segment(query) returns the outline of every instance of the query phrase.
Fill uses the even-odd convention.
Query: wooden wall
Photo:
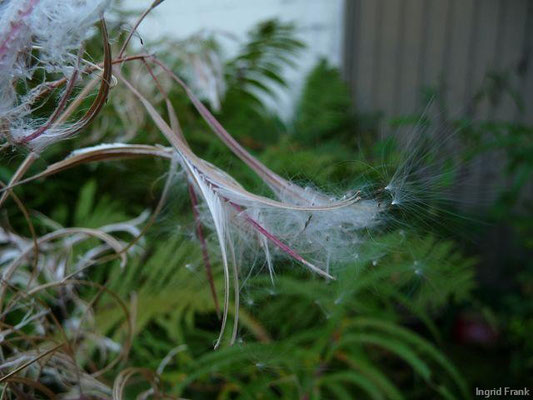
[[[421,89],[425,87],[442,87],[450,116],[469,115],[483,119],[499,119],[533,123],[533,0],[346,0],[345,19],[344,74],[352,89],[357,109],[361,111],[382,111],[388,116],[417,112],[424,107],[424,97]],[[472,108],[472,99],[481,87],[491,82],[486,74],[495,73],[508,75],[502,82],[508,83],[523,102],[523,109],[519,110],[508,93],[498,97],[500,101],[494,104],[486,100]]]

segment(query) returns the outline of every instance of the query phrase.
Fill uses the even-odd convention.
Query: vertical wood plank
[[[511,79],[510,84],[514,87],[521,87],[524,83],[516,76],[523,53],[528,3],[531,0],[514,0],[511,2],[504,0],[500,0],[503,16],[501,36],[501,47],[496,59],[496,66],[498,70],[507,73]],[[508,94],[502,98],[500,103],[495,111],[495,118],[501,120],[512,120],[515,116],[517,109],[516,104]]]
[[[379,49],[379,54],[380,64],[377,72],[376,89],[376,106],[383,111],[386,116],[391,116],[395,108],[395,91],[397,79],[401,79],[398,75],[399,66],[400,48],[402,31],[401,20],[401,15],[402,7],[406,4],[402,1],[394,0],[383,0],[382,14],[382,25],[379,27],[382,31],[381,39]]]
[[[447,95],[446,97],[451,118],[460,114],[464,111],[465,105],[464,101],[467,96],[467,76],[472,57],[471,51],[473,24],[475,20],[474,15],[474,0],[451,0],[451,21],[449,59],[445,63],[445,82],[447,89]]]
[[[356,56],[355,63],[357,63],[356,75],[353,84],[355,88],[356,98],[356,107],[361,111],[372,111],[376,110],[377,106],[373,92],[373,83],[375,78],[377,59],[374,51],[378,37],[378,31],[382,28],[377,26],[379,0],[360,0],[359,13],[354,22],[359,24],[359,34],[356,40]]]
[[[533,124],[533,1],[531,0],[528,3],[526,26],[524,35],[523,56],[523,72],[525,75],[522,88],[522,94],[524,101],[524,112],[520,117],[521,121],[527,124]]]
[[[500,24],[499,17],[501,12],[499,0],[478,0],[476,4],[476,24],[475,31],[472,38],[473,42],[470,69],[466,82],[467,86],[467,91],[465,101],[465,105],[471,102],[476,94],[482,86],[490,84],[488,74],[495,73],[495,55],[497,50],[498,36]],[[490,101],[485,97],[482,101],[478,103],[476,109],[471,110],[478,119],[488,119],[490,110]]]
[[[451,0],[427,0],[429,9],[428,14],[428,33],[424,64],[425,64],[424,73],[422,77],[423,85],[432,87],[439,86],[443,77],[442,75],[445,63],[447,41],[451,35],[451,23],[450,18],[451,4]]]
[[[423,19],[424,6],[425,0],[405,0],[404,29],[403,43],[401,45],[401,49],[402,55],[401,59],[400,72],[397,80],[399,84],[397,90],[395,114],[402,114],[413,113],[416,111],[418,96],[420,85],[419,71],[423,40],[423,30],[425,26]]]
[[[351,82],[355,79],[357,67],[357,63],[356,62],[358,49],[357,42],[359,26],[359,22],[357,19],[359,16],[359,6],[360,0],[351,0],[345,2],[343,11],[344,15],[343,54],[342,55],[342,73],[344,78],[347,82]]]

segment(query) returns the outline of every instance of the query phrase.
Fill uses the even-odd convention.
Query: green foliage
[[[228,85],[232,89],[247,92],[253,97],[252,92],[256,91],[276,97],[272,89],[273,85],[287,86],[283,73],[283,69],[288,66],[295,66],[295,56],[304,47],[303,43],[295,39],[295,27],[291,24],[283,23],[277,20],[269,20],[260,24],[249,33],[248,40],[236,57],[227,63]],[[262,105],[261,101],[257,98],[256,105]],[[249,97],[245,97],[243,102],[248,102]]]
[[[533,176],[533,127],[516,122],[497,120],[497,116],[489,115],[487,120],[480,119],[476,109],[482,105],[494,109],[503,99],[512,100],[519,116],[526,112],[524,100],[515,84],[516,77],[512,71],[488,72],[480,88],[474,88],[474,94],[463,116],[449,119],[444,87],[426,90],[428,108],[423,115],[410,115],[392,119],[391,125],[397,128],[412,128],[420,125],[428,132],[452,131],[457,133],[453,138],[456,148],[461,148],[457,155],[468,169],[469,162],[480,163],[487,168],[474,189],[465,185],[465,192],[482,193],[486,200],[472,211],[480,224],[469,222],[468,226],[452,234],[457,237],[464,231],[469,235],[466,245],[470,253],[480,254],[476,274],[480,284],[475,296],[465,306],[467,314],[476,315],[477,329],[485,329],[497,337],[483,349],[483,357],[478,356],[479,349],[462,346],[457,349],[456,355],[464,365],[463,369],[472,382],[478,385],[521,385],[528,380],[533,370],[533,365],[527,332],[531,322],[532,309],[531,294],[533,265],[528,254],[533,246],[532,192],[530,183]],[[504,374],[483,366],[501,363],[512,365]],[[437,118],[430,118],[433,107],[437,107]],[[450,225],[450,217],[444,220]]]
[[[490,152],[495,153],[505,154],[504,165],[505,165],[504,172],[506,177],[510,178],[510,185],[503,191],[501,201],[499,205],[507,207],[514,205],[518,202],[526,200],[522,195],[523,190],[530,181],[533,176],[533,128],[527,126],[505,122],[491,122],[493,121],[474,123],[467,121],[459,121],[463,128],[464,136],[474,143],[476,150],[473,156]]]
[[[352,398],[356,396],[375,399],[421,399],[437,395],[443,398],[468,398],[468,390],[460,374],[443,353],[421,334],[402,326],[409,315],[418,316],[417,331],[438,334],[428,311],[437,310],[453,298],[457,301],[464,301],[472,290],[471,261],[459,256],[451,243],[400,231],[367,240],[355,257],[357,261],[337,272],[337,280],[328,283],[278,263],[279,272],[273,285],[267,276],[252,274],[242,289],[239,342],[234,346],[215,351],[211,350],[219,325],[204,271],[198,244],[182,236],[148,236],[142,251],[130,254],[131,261],[124,270],[114,263],[105,274],[91,274],[92,278],[106,283],[106,287],[135,309],[134,339],[128,365],[148,367],[155,370],[167,355],[172,355],[160,377],[166,392],[191,398],[293,398],[297,397],[322,398],[327,397]],[[103,199],[97,200],[97,183],[90,181],[82,187],[75,210],[75,219],[80,225],[95,226],[121,215],[118,203]],[[95,307],[94,318],[98,331],[119,341],[126,335],[123,310],[114,299],[104,293]],[[215,261],[215,284],[222,288],[221,266]],[[128,396],[135,396],[141,388],[133,384],[128,390]]]
[[[236,137],[244,138],[248,147],[254,150],[275,141],[284,130],[283,124],[279,118],[265,107],[265,98],[276,100],[278,95],[276,91],[288,86],[284,76],[285,69],[296,66],[296,57],[305,46],[295,38],[295,27],[291,24],[283,23],[277,20],[269,20],[259,25],[249,33],[248,40],[241,49],[238,55],[227,63],[225,68],[226,72],[227,91],[222,103],[222,112],[220,116],[223,123]]]
[[[155,245],[149,257],[137,261],[125,270],[114,270],[107,285],[126,299],[135,293],[137,316],[136,331],[132,359],[135,364],[157,368],[157,363],[178,345],[186,345],[166,367],[161,379],[172,393],[194,398],[211,398],[216,394],[222,398],[290,398],[306,396],[321,398],[343,393],[344,397],[358,395],[377,399],[424,398],[432,390],[446,398],[467,398],[468,391],[459,373],[442,352],[420,335],[401,326],[404,312],[396,306],[400,304],[430,321],[424,311],[429,304],[442,305],[450,295],[464,297],[469,291],[470,277],[467,262],[454,253],[449,243],[438,243],[431,239],[408,239],[396,231],[360,252],[366,256],[339,273],[337,282],[328,283],[283,269],[273,285],[264,275],[251,278],[244,287],[239,344],[214,352],[208,350],[216,337],[216,330],[206,328],[206,322],[214,317],[214,306],[201,269],[197,246],[183,239],[171,238],[163,246]],[[103,301],[95,316],[101,330],[105,333],[120,326],[122,310]],[[424,277],[413,267],[413,258],[423,258]],[[403,240],[410,242],[411,252],[403,251]],[[437,288],[453,276],[452,283]],[[221,283],[217,273],[216,282]]]
[[[81,188],[77,204],[74,212],[73,221],[73,225],[76,226],[91,228],[98,228],[102,226],[126,220],[127,216],[124,212],[120,204],[116,201],[111,200],[109,194],[98,196],[98,183],[93,179],[84,184]]]
[[[326,60],[322,58],[308,75],[296,112],[294,124],[294,135],[301,141],[308,141],[327,140],[344,129],[350,121],[350,109],[352,105],[350,94],[347,87],[342,80],[338,70],[328,65]]]

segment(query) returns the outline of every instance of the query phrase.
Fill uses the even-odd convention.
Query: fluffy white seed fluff
[[[38,70],[61,75],[70,78],[78,63],[78,54],[83,42],[94,32],[91,28],[109,5],[110,0],[4,0],[0,5],[0,134],[16,142],[37,128],[43,122],[30,119],[34,98],[48,82],[41,82],[31,91],[23,96],[18,96],[14,87],[17,82],[35,80],[35,74]],[[48,139],[61,132],[61,128],[55,128],[55,132],[47,132]]]

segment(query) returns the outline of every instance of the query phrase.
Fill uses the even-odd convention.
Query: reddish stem
[[[29,135],[22,138],[20,143],[27,143],[37,138],[47,131],[57,119],[66,106],[68,99],[74,88],[79,72],[77,68],[76,68],[73,74],[65,92],[62,97],[57,107],[47,122],[42,126]]]
[[[282,242],[275,236],[267,230],[254,219],[245,212],[241,206],[226,199],[230,205],[234,207],[237,211],[241,212],[241,214],[254,228],[268,239],[274,244],[291,257],[298,261],[307,266],[314,271],[330,279],[335,279],[326,272],[323,271],[306,260],[299,254],[294,250]]]

